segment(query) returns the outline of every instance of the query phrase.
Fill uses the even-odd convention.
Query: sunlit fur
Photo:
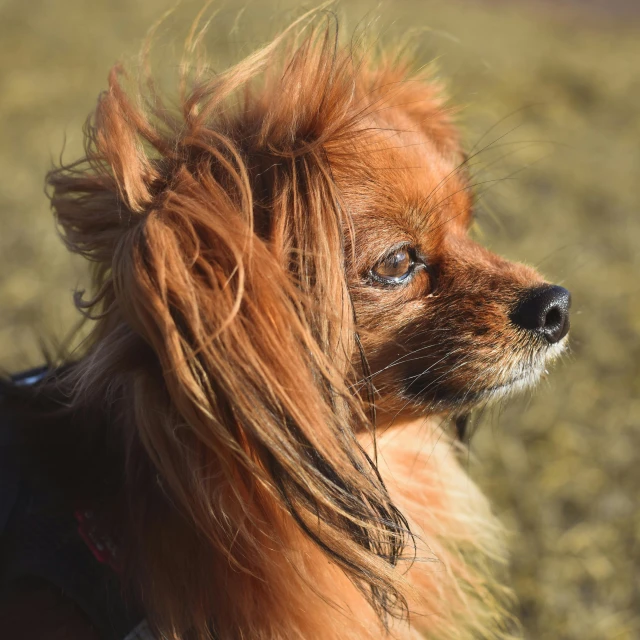
[[[514,626],[503,606],[510,596],[493,578],[493,561],[504,557],[501,532],[484,499],[458,463],[455,444],[441,424],[441,416],[474,406],[522,368],[527,375],[547,357],[542,347],[509,325],[508,308],[524,288],[543,282],[532,269],[499,259],[467,238],[472,203],[464,159],[441,89],[427,70],[415,74],[404,57],[340,46],[332,20],[311,17],[299,22],[264,48],[221,74],[185,68],[178,110],[166,106],[147,77],[139,95],[125,90],[126,72],[116,66],[86,130],[86,158],[49,174],[52,203],[65,243],[94,264],[94,293],[76,304],[95,319],[85,355],[47,382],[63,405],[57,416],[84,445],[77,481],[118,538],[128,593],[142,600],[150,623],[161,638],[238,638],[253,639],[496,638],[512,637]],[[434,267],[417,273],[408,285],[391,290],[371,283],[371,268],[399,241],[419,246]],[[96,489],[79,472],[91,465]]]

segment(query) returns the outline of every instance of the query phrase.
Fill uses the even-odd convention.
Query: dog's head
[[[332,67],[311,66],[304,51],[294,58],[282,82],[281,91],[270,95],[267,107],[259,107],[249,118],[263,122],[261,143],[252,152],[260,159],[256,182],[268,203],[278,202],[282,183],[274,176],[287,165],[303,186],[306,210],[297,212],[313,236],[329,228],[328,215],[340,221],[342,237],[337,255],[320,246],[318,256],[324,267],[343,273],[362,353],[353,350],[351,357],[359,376],[356,386],[363,386],[386,415],[438,413],[460,413],[534,384],[566,345],[569,322],[570,295],[564,288],[548,284],[532,267],[507,261],[480,246],[468,236],[474,219],[473,180],[470,169],[477,154],[464,155],[454,123],[439,86],[430,73],[412,74],[405,62],[380,60],[375,69],[334,57]],[[260,214],[265,235],[279,244],[282,227],[276,222],[281,213],[268,204]],[[342,308],[340,287],[318,288],[333,301],[323,314],[331,318],[331,309]],[[313,223],[309,214],[317,206],[325,212]],[[296,73],[312,80],[294,88]],[[268,121],[271,114],[287,114],[285,120]]]
[[[398,88],[399,77],[370,93],[374,108],[367,124],[374,132],[365,136],[351,164],[335,162],[334,174],[347,208],[353,212],[353,232],[345,254],[351,295],[368,366],[365,376],[373,383],[379,406],[392,415],[422,412],[462,412],[536,383],[549,362],[565,349],[569,323],[570,294],[564,288],[547,284],[533,268],[506,260],[485,249],[468,236],[475,212],[467,157],[462,155],[447,111],[433,93],[433,86],[410,81]]]
[[[131,494],[142,514],[158,506],[159,516],[135,516],[142,530],[132,561],[150,576],[146,593],[155,611],[165,611],[170,629],[207,628],[206,610],[185,612],[171,596],[176,574],[191,602],[207,602],[226,590],[225,572],[240,570],[260,580],[265,549],[277,546],[282,511],[365,591],[378,611],[397,612],[404,602],[396,565],[409,534],[407,521],[391,501],[374,463],[359,444],[357,434],[371,428],[371,402],[389,414],[461,411],[534,381],[563,345],[568,326],[568,292],[546,284],[532,269],[503,260],[475,244],[467,234],[473,215],[472,186],[450,114],[432,78],[409,73],[407,64],[383,58],[374,61],[337,46],[331,29],[318,29],[293,44],[287,34],[219,76],[196,73],[192,89],[182,95],[178,117],[153,93],[143,107],[127,96],[117,68],[88,128],[87,159],[49,174],[53,205],[68,247],[95,262],[95,297],[79,306],[99,313],[86,356],[69,370],[71,406],[91,406],[114,417],[126,448]],[[184,555],[166,558],[165,530],[180,533],[182,547],[198,549],[187,567]],[[147,528],[160,518],[175,525],[152,533]],[[229,611],[244,606],[240,599],[229,602]]]

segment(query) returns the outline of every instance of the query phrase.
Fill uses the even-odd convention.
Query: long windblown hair
[[[94,322],[83,356],[56,377],[55,385],[91,442],[92,460],[109,460],[101,481],[116,486],[121,559],[127,582],[162,638],[377,638],[386,632],[414,638],[406,620],[432,637],[496,637],[500,607],[483,559],[472,562],[466,552],[500,555],[485,501],[467,479],[452,454],[452,443],[431,423],[409,428],[395,439],[386,431],[376,446],[374,399],[362,383],[368,373],[348,281],[348,254],[357,251],[352,215],[334,176],[358,175],[361,149],[368,144],[375,112],[403,102],[421,116],[442,150],[458,146],[438,85],[421,81],[400,58],[379,57],[340,47],[334,23],[306,17],[258,52],[220,74],[184,67],[178,109],[166,105],[147,75],[136,92],[126,90],[128,75],[116,66],[86,128],[86,158],[48,174],[52,205],[68,248],[92,261],[94,293],[75,302]],[[380,465],[376,450],[388,440],[388,454]],[[440,450],[442,465],[433,465]]]

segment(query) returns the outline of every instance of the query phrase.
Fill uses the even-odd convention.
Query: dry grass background
[[[579,2],[549,3],[396,0],[380,7],[364,2],[344,2],[340,9],[354,23],[370,11],[379,15],[384,39],[391,40],[420,27],[417,63],[437,57],[465,123],[468,146],[480,148],[477,168],[482,192],[481,232],[487,244],[510,257],[534,263],[553,280],[572,289],[574,302],[571,354],[531,398],[516,400],[479,418],[468,465],[512,531],[513,577],[528,639],[600,640],[640,638],[640,287],[640,197],[640,15],[632,1],[615,3],[618,15],[588,11]],[[40,362],[38,336],[62,336],[75,320],[70,290],[86,281],[84,266],[69,259],[57,238],[43,190],[43,176],[66,142],[68,160],[81,153],[80,128],[105,83],[108,66],[136,52],[148,26],[173,2],[166,0],[5,0],[0,7],[0,366],[12,370]],[[250,51],[290,18],[292,2],[258,2],[248,2],[234,30],[240,7],[230,2],[222,6],[210,32],[209,48],[218,63]],[[172,23],[179,34],[199,7],[186,3]],[[177,60],[179,47],[161,38],[158,47],[164,61]]]

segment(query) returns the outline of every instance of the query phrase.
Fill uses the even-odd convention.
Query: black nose
[[[511,316],[512,322],[518,326],[541,335],[551,344],[559,342],[569,331],[569,310],[571,302],[571,296],[568,290],[559,286],[546,285],[529,290],[520,301]]]

